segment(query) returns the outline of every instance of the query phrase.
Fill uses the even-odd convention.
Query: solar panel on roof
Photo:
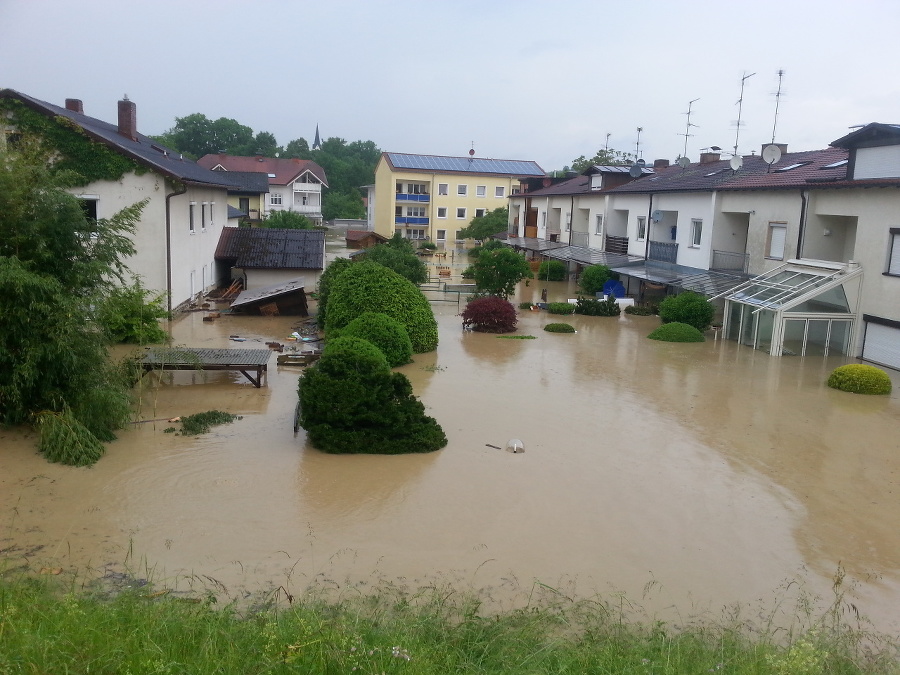
[[[397,168],[428,170],[441,170],[457,172],[490,173],[521,176],[541,176],[545,175],[538,165],[531,161],[486,159],[482,158],[450,157],[423,155],[409,155],[394,153],[387,153],[392,164]]]

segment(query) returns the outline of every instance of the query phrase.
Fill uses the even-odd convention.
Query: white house
[[[90,180],[73,191],[93,217],[106,218],[139,201],[147,200],[134,236],[136,254],[124,262],[148,289],[167,293],[169,310],[185,305],[216,284],[214,255],[221,231],[228,223],[227,190],[235,187],[226,174],[206,169],[137,132],[136,104],[126,99],[118,102],[118,121],[113,124],[85,115],[79,99],[67,99],[65,107],[60,107],[12,90],[0,90],[0,121],[4,139],[11,135],[29,133],[28,114],[38,113],[72,134],[71,140],[90,153],[110,152],[127,160],[101,178]],[[78,158],[67,157],[67,147],[56,147],[59,157],[77,165]]]

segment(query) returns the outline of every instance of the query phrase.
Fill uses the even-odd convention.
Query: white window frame
[[[437,218],[441,219],[445,219],[449,216],[447,216],[447,211],[448,211],[447,207],[438,207],[437,210]]]
[[[460,196],[467,196],[467,184],[458,184],[457,189],[457,195]]]
[[[637,216],[637,241],[645,241],[647,233],[646,220],[646,216]]]
[[[444,196],[448,196],[449,192],[449,183],[438,183],[438,195]]]
[[[496,186],[495,189],[495,198],[505,198],[505,186]]]
[[[270,193],[269,198],[270,196],[269,202],[270,206],[279,206],[283,205],[283,201],[281,193]]]
[[[209,224],[211,230],[214,226],[214,218],[215,208],[216,202],[214,201],[209,202],[210,205]]]
[[[467,209],[466,207],[457,207],[456,212],[456,218],[459,219],[465,220],[466,219]]]
[[[889,242],[888,258],[886,275],[895,276],[900,276],[900,228],[890,228],[889,233],[890,237]]]
[[[485,198],[486,196],[486,186],[484,185],[477,185],[476,188],[476,197],[481,198]]]
[[[571,231],[572,216],[571,212],[567,212],[566,215],[566,226],[565,231]]]
[[[769,222],[768,227],[766,247],[766,258],[776,260],[784,260],[786,245],[787,223],[781,222]],[[780,239],[780,250],[773,249],[773,244],[777,245]],[[777,235],[775,231],[779,231]]]
[[[201,232],[206,232],[206,223],[208,202],[201,202]]]
[[[439,229],[437,230],[436,231],[436,239],[439,241],[445,241],[446,239],[446,232],[448,232],[444,229]]]
[[[425,206],[408,206],[406,214],[409,217],[415,217],[422,218],[426,216],[425,210]]]
[[[702,231],[703,223],[702,219],[691,219],[691,242],[689,247],[694,248],[698,248],[701,246],[702,238]]]
[[[196,231],[195,220],[195,210],[196,202],[192,201],[189,204],[189,230],[190,234],[194,235]]]
[[[487,214],[487,209],[483,208],[477,208],[475,211],[475,216],[476,218],[483,217]]]
[[[603,214],[596,214],[595,233],[597,235],[601,235],[603,226]]]

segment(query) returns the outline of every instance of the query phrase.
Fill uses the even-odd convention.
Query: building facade
[[[376,166],[374,186],[369,186],[368,200],[369,229],[389,238],[399,231],[406,238],[453,246],[460,238],[459,231],[468,226],[472,220],[498,208],[507,208],[508,198],[520,190],[520,181],[525,178],[546,175],[534,161],[484,159],[472,157],[452,157],[384,152]]]

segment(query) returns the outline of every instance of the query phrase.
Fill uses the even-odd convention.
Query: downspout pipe
[[[653,207],[652,205],[653,195],[649,194],[649,202],[646,222],[645,227],[645,263],[649,256],[649,247],[651,230],[652,220],[652,211]]]
[[[170,317],[172,312],[172,267],[171,244],[171,206],[170,199],[175,196],[184,195],[187,191],[187,186],[182,183],[180,189],[166,195],[165,203],[166,203],[165,215],[166,229],[166,281],[167,303],[167,310]]]
[[[798,231],[798,235],[796,257],[799,259],[803,257],[802,254],[808,210],[809,197],[809,193],[806,189],[801,192],[801,206]]]

